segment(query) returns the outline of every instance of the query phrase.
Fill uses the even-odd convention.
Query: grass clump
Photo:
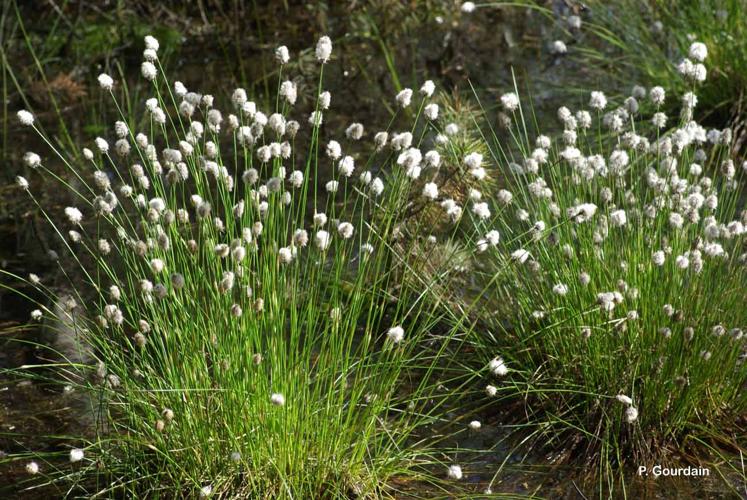
[[[524,407],[518,422],[534,426],[533,442],[566,451],[565,457],[596,461],[600,472],[664,457],[668,449],[705,438],[744,448],[743,416],[747,410],[747,342],[745,337],[747,265],[744,199],[745,165],[730,159],[731,131],[704,128],[692,119],[696,93],[666,93],[660,86],[619,103],[610,103],[602,92],[592,92],[586,110],[559,109],[557,115],[564,131],[552,137],[543,135],[513,91],[500,98],[505,112],[513,117],[508,138],[504,142],[491,127],[483,131],[491,146],[491,161],[505,177],[506,186],[497,193],[494,223],[501,235],[488,234],[473,243],[486,286],[477,309],[499,311],[479,318],[485,329],[476,339],[492,395]],[[679,116],[663,115],[664,103],[679,109]]]
[[[439,419],[439,409],[449,393],[438,388],[434,374],[447,366],[437,354],[463,326],[443,326],[457,316],[431,292],[451,280],[450,259],[445,255],[426,281],[412,269],[410,255],[420,255],[422,242],[409,222],[413,201],[437,190],[440,154],[420,154],[438,133],[437,107],[420,116],[434,91],[430,82],[416,95],[410,89],[397,95],[397,107],[409,111],[393,118],[390,126],[404,125],[404,131],[382,130],[361,144],[364,127],[354,123],[341,138],[327,137],[323,126],[330,103],[321,75],[309,116],[295,122],[297,87],[280,77],[275,110],[267,117],[241,88],[231,94],[235,114],[221,114],[210,96],[188,91],[181,82],[168,83],[158,62],[158,41],[147,36],[142,73],[153,86],[143,114],[122,114],[112,142],[96,137],[94,150],[83,148],[83,163],[67,157],[39,130],[54,159],[69,168],[66,176],[56,176],[38,154],[30,158],[31,179],[16,179],[60,238],[59,267],[73,286],[64,298],[42,278],[33,275],[26,281],[45,297],[31,319],[57,318],[81,356],[57,351],[56,381],[89,396],[89,411],[99,416],[97,437],[76,445],[73,468],[54,463],[53,455],[37,454],[33,474],[77,493],[206,496],[216,495],[309,498],[388,494],[387,480],[429,460],[428,439],[412,444],[416,430]],[[58,180],[74,201],[61,213],[50,213],[33,195],[38,180]],[[322,73],[333,49],[328,37],[321,38],[315,52]],[[115,80],[103,74],[97,81],[119,110]],[[27,365],[17,376],[55,378]],[[17,114],[22,124],[34,128],[34,115],[23,111]],[[289,55],[283,47],[277,51],[281,74]]]
[[[651,0],[644,2],[626,0],[614,3],[595,1],[589,2],[581,28],[575,32],[579,42],[573,52],[580,63],[590,63],[591,68],[604,72],[604,80],[615,80],[624,92],[628,91],[632,81],[649,87],[667,81],[667,88],[681,95],[691,87],[692,77],[680,67],[683,60],[688,59],[697,64],[688,50],[693,42],[703,42],[708,48],[708,60],[711,68],[699,92],[698,118],[712,126],[735,126],[738,130],[741,145],[745,116],[745,76],[747,68],[747,26],[743,14],[745,6],[743,0],[669,2],[661,0]]]

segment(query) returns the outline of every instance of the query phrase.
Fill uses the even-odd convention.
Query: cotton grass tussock
[[[482,384],[508,378],[522,388],[508,388],[506,396],[527,405],[543,425],[538,442],[561,435],[584,441],[590,454],[634,464],[643,456],[655,458],[663,441],[677,447],[682,441],[736,424],[728,417],[746,411],[747,401],[737,389],[747,383],[747,368],[739,361],[747,348],[743,336],[701,335],[715,325],[739,329],[747,320],[741,283],[746,281],[744,213],[739,201],[746,180],[730,160],[730,144],[692,119],[699,99],[696,91],[668,92],[657,85],[616,109],[601,90],[592,92],[587,105],[593,112],[589,118],[563,106],[557,114],[564,131],[551,138],[516,116],[510,129],[528,131],[491,147],[483,165],[507,180],[496,197],[498,217],[476,217],[475,226],[491,221],[503,238],[494,251],[489,251],[486,238],[475,239],[475,260],[496,283],[485,292],[482,308],[503,311],[509,322],[499,315],[485,326],[496,333],[474,337],[485,370]],[[675,100],[681,107],[667,117],[660,108]],[[687,376],[687,394],[671,387]],[[708,55],[697,45],[691,59]],[[536,158],[553,168],[533,168]],[[483,137],[501,137],[497,131],[483,131]],[[509,358],[511,369],[501,377],[495,370],[504,371]],[[620,396],[601,398],[588,395],[602,393]],[[510,98],[506,110],[520,106]],[[588,132],[577,133],[581,121]]]
[[[93,360],[59,369],[60,378],[102,402],[101,425],[113,431],[69,454],[72,462],[103,464],[113,480],[106,494],[145,496],[166,489],[177,495],[190,483],[201,496],[262,495],[269,491],[288,491],[301,498],[311,491],[349,492],[351,477],[367,491],[378,492],[395,470],[406,471],[421,451],[403,446],[414,430],[430,421],[436,408],[422,404],[450,396],[427,379],[417,389],[406,384],[411,367],[437,366],[424,341],[433,325],[409,319],[444,316],[443,305],[409,261],[422,253],[411,216],[412,205],[428,200],[440,211],[442,181],[435,168],[460,164],[453,152],[428,150],[418,141],[424,136],[431,145],[438,132],[439,106],[429,102],[436,85],[427,81],[417,94],[408,89],[396,99],[402,107],[430,106],[427,116],[401,117],[395,128],[372,133],[371,158],[348,150],[348,141],[367,141],[365,126],[357,122],[336,134],[321,127],[332,96],[323,90],[308,120],[292,109],[299,95],[291,74],[278,83],[278,108],[266,110],[256,103],[277,101],[250,95],[243,89],[226,89],[227,102],[167,80],[158,61],[159,41],[147,36],[140,74],[154,91],[135,107],[135,116],[122,116],[82,151],[86,163],[55,156],[84,186],[70,193],[70,206],[50,212],[39,206],[61,236],[59,261],[81,277],[74,317],[80,322],[80,338]],[[454,264],[447,249],[442,260],[428,268],[447,285]],[[313,53],[322,65],[331,63],[332,41],[322,36]],[[315,161],[334,161],[331,177],[316,179]],[[154,449],[180,467],[149,467]],[[227,457],[235,452],[249,472],[226,466]],[[285,73],[290,56],[282,46],[274,54]],[[438,333],[447,342],[468,328],[463,326]],[[46,321],[48,309],[41,306],[31,314],[32,321]],[[416,411],[402,419],[390,409],[410,406]],[[36,152],[25,161],[31,169],[41,167],[41,158]],[[114,82],[102,75],[97,83],[104,90],[113,90]],[[19,121],[33,127],[33,114],[19,112]],[[111,91],[112,109],[127,109]],[[304,449],[321,450],[312,465]],[[452,205],[447,216],[457,219],[462,206]],[[36,186],[22,183],[34,201]],[[40,181],[55,182],[39,168]],[[258,432],[267,438],[258,443],[250,437]],[[438,239],[449,246],[454,235]],[[345,150],[334,138],[345,137]],[[410,305],[392,310],[392,303]]]

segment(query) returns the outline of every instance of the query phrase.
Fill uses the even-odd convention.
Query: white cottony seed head
[[[348,239],[352,237],[354,233],[354,227],[351,223],[347,222],[341,222],[337,228],[339,233],[344,239]]]
[[[631,406],[633,402],[631,398],[625,395],[621,394],[620,394],[616,396],[617,401],[627,406]]]
[[[649,96],[653,104],[657,106],[661,106],[664,102],[666,96],[665,91],[661,86],[656,86],[651,88],[649,92]]]
[[[324,110],[328,109],[331,103],[331,94],[329,91],[325,91],[319,94],[319,108],[323,110]]]
[[[104,139],[100,137],[96,137],[94,141],[96,146],[99,151],[103,154],[107,153],[109,151],[109,147],[108,142]]]
[[[41,158],[36,153],[30,152],[24,153],[24,162],[28,167],[33,168],[38,168],[41,164]]]
[[[455,465],[450,465],[447,470],[447,474],[449,478],[454,480],[458,480],[462,479],[463,475],[461,467],[459,465],[453,464]]]
[[[432,103],[424,106],[424,114],[427,119],[433,121],[437,119],[439,114],[439,108],[438,104]]]
[[[80,224],[82,220],[82,215],[81,211],[74,207],[66,207],[64,212],[69,221],[73,224]]]
[[[708,54],[707,48],[705,44],[701,42],[693,42],[690,47],[688,54],[690,58],[698,62],[703,62],[706,58]]]
[[[512,112],[518,109],[520,102],[518,97],[515,93],[511,92],[502,95],[500,99],[503,106],[506,111]]]
[[[180,97],[184,97],[188,92],[188,91],[184,84],[180,81],[176,81],[175,83],[174,81],[174,91],[176,95]]]
[[[346,130],[346,137],[352,140],[356,140],[356,141],[361,139],[364,133],[364,126],[360,123],[352,123]]]
[[[501,357],[496,357],[490,361],[488,367],[491,372],[496,376],[504,376],[508,373],[508,369],[505,363]]]
[[[73,463],[81,461],[84,457],[84,450],[75,448],[70,451],[69,458],[70,462]]]
[[[108,75],[103,73],[98,76],[98,80],[100,87],[104,90],[108,91],[112,90],[113,86],[113,79]]]
[[[552,54],[559,55],[566,54],[568,49],[566,43],[561,40],[554,40],[550,46],[550,51]]]
[[[654,252],[652,259],[654,264],[658,266],[662,266],[664,264],[665,260],[665,254],[663,251],[659,250],[659,251]]]
[[[331,55],[332,49],[332,44],[331,39],[327,36],[322,36],[318,41],[316,46],[315,53],[316,57],[319,62],[323,64],[328,62]]]
[[[460,10],[464,13],[468,14],[473,12],[476,8],[476,6],[474,2],[470,1],[467,1],[462,3]]]
[[[157,39],[154,37],[150,35],[146,35],[144,38],[145,45],[146,49],[155,50],[153,51],[158,51],[160,45]]]
[[[610,215],[610,221],[614,226],[621,227],[625,225],[627,221],[626,212],[623,210],[615,210]]]
[[[425,96],[430,98],[433,94],[435,90],[435,85],[433,81],[431,80],[426,80],[420,89],[420,93]]]
[[[141,72],[143,77],[150,81],[154,80],[157,74],[157,70],[153,63],[148,61],[144,61],[141,66]]]
[[[396,95],[396,100],[400,107],[405,108],[410,105],[412,98],[413,92],[410,88],[405,88]]]
[[[283,264],[287,264],[291,262],[293,258],[293,250],[289,247],[283,247],[278,250],[278,255],[279,261]]]
[[[638,411],[635,407],[631,406],[629,406],[625,411],[625,419],[628,424],[635,422],[638,418]]]
[[[424,185],[423,192],[423,196],[428,199],[435,200],[438,196],[438,187],[434,182],[429,182]]]
[[[34,122],[34,118],[33,114],[26,110],[21,110],[17,112],[17,116],[21,124],[25,126],[31,126]]]
[[[606,107],[607,103],[606,97],[603,92],[597,91],[592,91],[589,103],[590,107],[597,110],[602,110]]]
[[[287,47],[283,45],[276,48],[275,53],[276,60],[281,64],[287,64],[290,58],[289,51]]]
[[[326,149],[326,153],[329,158],[333,160],[337,160],[341,157],[342,153],[341,146],[336,140],[332,140],[328,142]]]
[[[390,328],[387,332],[387,336],[388,340],[395,344],[399,343],[403,340],[404,336],[404,329],[400,326],[395,326]]]
[[[315,244],[319,250],[324,251],[328,248],[331,240],[330,235],[327,231],[319,230],[315,235]]]
[[[163,260],[156,258],[152,259],[151,258],[150,265],[151,269],[153,273],[157,274],[162,272],[165,268],[165,264],[164,264]]]

